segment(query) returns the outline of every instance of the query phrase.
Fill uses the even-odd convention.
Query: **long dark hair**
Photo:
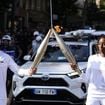
[[[98,37],[97,44],[98,44],[100,39],[104,38],[105,40],[105,35],[103,34],[102,34]]]

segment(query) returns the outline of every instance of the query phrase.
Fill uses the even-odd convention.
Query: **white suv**
[[[15,105],[16,103],[29,102],[55,102],[68,103],[72,105],[83,105],[85,101],[86,95],[86,85],[80,81],[78,80],[79,76],[78,72],[73,71],[70,66],[67,60],[62,53],[56,41],[52,41],[48,43],[48,46],[44,56],[40,63],[38,67],[38,70],[34,75],[30,76],[19,76],[15,75],[14,74],[12,84],[13,82],[12,88]],[[65,44],[70,48],[78,63],[80,70],[85,70],[86,68],[86,67],[88,56],[95,52],[95,41],[86,41],[81,40],[83,41],[65,41]],[[24,71],[28,71],[27,70],[31,65],[33,61],[31,60],[22,65],[20,69]]]

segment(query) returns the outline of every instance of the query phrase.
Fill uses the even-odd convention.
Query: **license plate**
[[[34,94],[47,95],[56,95],[57,93],[55,89],[46,89],[38,88],[34,90]]]

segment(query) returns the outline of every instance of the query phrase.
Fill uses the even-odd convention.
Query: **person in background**
[[[13,37],[9,35],[4,35],[2,38],[2,44],[1,42],[2,46],[1,44],[1,50],[7,53],[8,54],[18,63],[20,62],[20,59],[22,55],[22,50],[19,46],[15,44],[15,41]]]
[[[97,48],[97,53],[93,55],[90,55],[88,59],[87,68],[84,74],[83,72],[80,77],[82,81],[83,80],[87,85],[88,83],[87,92],[86,105],[105,105],[105,35],[100,35],[102,36],[98,37]],[[70,64],[73,69],[75,70],[76,67],[75,64]]]
[[[38,48],[39,48],[40,44],[41,44],[42,38],[38,32],[36,31],[37,32],[32,35],[34,35],[33,38],[30,48],[27,49],[29,49],[28,52],[29,55],[35,56],[36,53]]]
[[[13,52],[14,50],[15,55],[14,53],[13,59],[17,62],[16,63],[20,65],[22,64],[22,57],[23,51],[18,44],[16,39],[12,36],[11,37],[11,41],[9,41],[9,47]]]

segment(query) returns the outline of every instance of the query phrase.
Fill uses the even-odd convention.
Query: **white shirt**
[[[84,81],[88,83],[88,95],[90,95],[94,97],[104,97],[105,99],[105,57],[100,56],[99,54],[94,54],[96,55],[92,55],[89,57],[86,71],[85,76],[84,74],[83,79],[86,80]]]
[[[7,70],[8,68],[15,73],[18,73],[18,69],[19,67],[9,55],[1,51],[0,52],[0,99],[6,99],[7,98],[6,87],[6,82],[7,74]]]

